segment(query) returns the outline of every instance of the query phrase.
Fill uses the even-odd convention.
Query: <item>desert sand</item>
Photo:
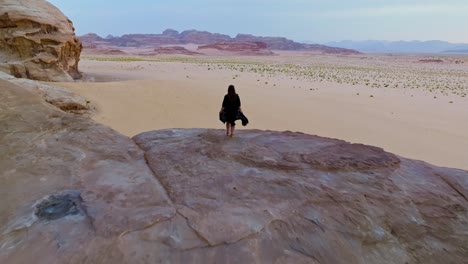
[[[363,55],[347,56],[306,54],[299,52],[276,52],[276,56],[262,57],[218,56],[160,56],[144,57],[130,55],[126,57],[89,55],[83,57],[80,63],[80,69],[86,77],[85,81],[59,84],[86,98],[96,109],[93,119],[131,137],[145,131],[168,128],[222,128],[223,124],[217,119],[221,102],[229,84],[234,84],[241,98],[243,110],[250,120],[248,127],[242,127],[239,122],[236,129],[254,129],[288,131],[296,131],[377,146],[404,157],[421,160],[441,166],[468,169],[468,97],[468,57],[441,57],[443,62],[428,62],[420,60],[432,60],[434,56],[390,55]]]

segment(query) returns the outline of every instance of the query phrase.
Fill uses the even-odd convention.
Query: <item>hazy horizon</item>
[[[324,2],[316,0],[294,0],[286,2],[275,0],[227,0],[222,2],[213,0],[198,1],[186,0],[176,2],[166,1],[135,0],[131,2],[119,0],[110,3],[87,0],[78,1],[58,0],[48,0],[63,11],[73,22],[78,36],[93,32],[104,37],[109,34],[119,36],[132,33],[157,34],[169,28],[181,31],[193,29],[230,35],[232,37],[239,33],[250,34],[261,36],[281,36],[301,42],[305,41],[320,43],[347,40],[358,41],[375,40],[398,41],[422,41],[439,40],[454,43],[468,43],[468,35],[464,33],[468,20],[468,3],[461,0],[448,0],[442,4],[438,1],[430,0],[402,0],[386,1],[358,0],[353,2],[334,0]]]

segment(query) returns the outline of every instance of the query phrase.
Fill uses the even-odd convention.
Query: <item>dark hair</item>
[[[235,100],[237,94],[236,93],[234,85],[229,85],[228,90],[228,96],[229,100]]]

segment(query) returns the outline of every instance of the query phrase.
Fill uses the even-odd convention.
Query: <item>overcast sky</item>
[[[78,35],[93,32],[105,37],[109,34],[118,35],[129,33],[159,33],[168,28],[179,30],[195,29],[227,34],[233,36],[239,33],[246,33],[265,36],[283,36],[299,41],[324,42],[338,40],[442,40],[468,43],[468,0],[333,0],[163,0],[115,0],[111,1],[89,0],[48,0],[58,7],[73,21]]]

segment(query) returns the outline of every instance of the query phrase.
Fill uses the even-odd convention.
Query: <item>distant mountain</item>
[[[90,33],[79,37],[85,47],[88,46],[93,46],[98,45],[102,43],[107,43],[107,41],[96,34],[92,33]]]
[[[245,55],[262,55],[260,56],[275,55],[271,50],[267,49],[267,44],[262,42],[235,42],[231,41],[229,42],[217,42],[217,43],[200,46],[199,45],[198,50],[213,50],[227,52],[232,54]]]
[[[468,50],[468,44],[457,44],[451,43],[444,41],[435,40],[429,41],[383,41],[379,40],[357,41],[343,40],[345,41],[340,41],[328,42],[324,45],[335,46],[339,46],[339,47],[357,50],[363,52],[391,52],[414,53],[438,53],[448,51],[455,52],[455,53],[459,51]]]
[[[468,54],[468,50],[445,50],[447,51],[443,51],[443,53],[447,53],[462,54]]]
[[[298,43],[283,37],[263,37],[244,34],[239,34],[234,38],[227,35],[216,33],[212,33],[205,31],[191,30],[187,30],[180,33],[172,29],[167,29],[161,34],[127,34],[120,37],[115,36],[102,38],[92,33],[80,37],[85,47],[109,46],[126,47],[155,47],[163,45],[172,45],[193,44],[206,45],[224,42],[262,42],[266,44],[268,49],[279,50],[299,50],[331,54],[343,54],[348,55],[361,53],[355,50],[339,48],[315,44]]]
[[[278,50],[304,50],[318,52],[333,54],[349,54],[347,55],[356,54],[360,53],[356,51],[351,49],[345,49],[316,44],[308,44],[295,42],[286,38],[282,37],[262,37],[245,34],[238,34],[233,40],[243,42],[243,41],[256,42],[261,42],[266,43],[269,49]]]

